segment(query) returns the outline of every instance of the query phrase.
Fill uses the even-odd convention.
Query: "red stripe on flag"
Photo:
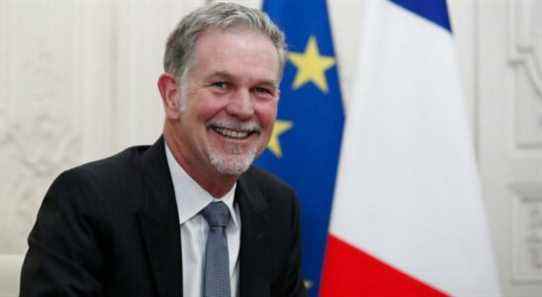
[[[405,297],[439,297],[448,295],[400,271],[364,252],[339,239],[329,233],[328,238],[326,256],[324,262],[324,266],[320,291],[320,297],[355,297],[359,296],[392,297],[400,296]]]

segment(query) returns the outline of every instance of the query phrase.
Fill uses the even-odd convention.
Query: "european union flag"
[[[264,2],[263,8],[274,22],[285,32],[289,52],[281,87],[278,115],[268,147],[256,164],[278,175],[295,188],[301,203],[303,247],[303,269],[310,296],[318,296],[320,276],[337,169],[344,118],[337,66],[328,18],[326,0],[310,1],[270,0]]]

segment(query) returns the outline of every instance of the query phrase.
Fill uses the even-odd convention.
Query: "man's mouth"
[[[248,130],[240,129],[234,129],[223,127],[212,125],[209,127],[218,134],[224,137],[232,139],[241,140],[249,138],[252,134],[258,133],[259,135],[259,130],[252,129]]]

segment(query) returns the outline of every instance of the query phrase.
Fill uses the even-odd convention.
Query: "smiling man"
[[[160,76],[158,84],[165,112],[164,134],[154,145],[130,148],[114,156],[66,171],[57,178],[49,190],[40,209],[36,223],[29,237],[29,248],[22,270],[20,296],[169,296],[202,297],[305,296],[300,269],[299,211],[293,191],[275,178],[251,166],[252,162],[268,143],[277,111],[278,88],[285,59],[284,37],[274,24],[260,11],[233,4],[219,3],[196,10],[185,17],[171,34],[167,42],[164,63],[165,73]]]

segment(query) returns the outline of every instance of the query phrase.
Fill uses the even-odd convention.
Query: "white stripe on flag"
[[[490,238],[480,193],[479,182],[458,74],[452,37],[448,31],[410,12],[387,1],[365,1],[367,6],[365,11],[358,78],[354,84],[355,88],[347,116],[337,184],[330,228],[330,233],[413,277],[453,296],[500,296]]]

